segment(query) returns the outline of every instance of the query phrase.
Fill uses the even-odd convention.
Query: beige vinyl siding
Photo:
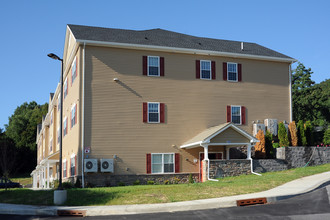
[[[186,162],[186,158],[191,161],[198,156],[198,149],[178,150],[179,146],[207,128],[221,124],[226,122],[226,105],[241,105],[246,107],[246,125],[239,127],[252,134],[252,121],[274,118],[289,121],[289,98],[288,63],[206,56],[121,49],[107,48],[86,46],[85,127],[85,146],[91,146],[90,158],[112,158],[116,153],[115,174],[133,174],[146,173],[146,153],[164,153],[168,152],[181,153],[180,172],[199,172],[198,167],[195,163]],[[160,102],[165,103],[165,123],[157,124],[142,123],[142,102]],[[165,77],[148,77],[142,75],[142,56],[160,56],[165,58]],[[212,60],[216,62],[216,80],[204,80],[196,79],[195,60]],[[223,81],[222,76],[222,62],[236,62],[242,64],[242,82],[235,83]],[[118,78],[119,82],[114,82],[112,78]]]
[[[248,139],[242,135],[238,133],[238,132],[231,128],[229,128],[227,129],[218,135],[211,139],[210,143],[249,143],[249,139]]]

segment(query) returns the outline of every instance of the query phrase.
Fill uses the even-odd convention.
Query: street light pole
[[[62,128],[63,120],[63,59],[60,58],[56,55],[52,53],[51,53],[47,55],[47,56],[53,59],[61,61],[61,69],[60,92],[60,133],[59,138],[60,136],[59,157],[59,183],[58,190],[62,190],[63,189],[62,186],[62,138],[63,126]]]

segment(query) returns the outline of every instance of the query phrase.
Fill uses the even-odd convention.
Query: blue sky
[[[329,63],[330,59],[330,1],[326,0],[313,1],[297,0],[286,0],[266,1],[262,0],[220,1],[168,0],[164,1],[148,0],[131,1],[123,0],[118,1],[106,0],[84,1],[69,0],[48,1],[42,0],[24,1],[11,0],[0,2],[0,38],[1,42],[0,63],[0,83],[1,89],[0,128],[4,128],[4,124],[8,124],[8,118],[18,106],[25,102],[35,101],[40,104],[47,102],[50,92],[54,92],[60,76],[60,63],[45,56],[52,51],[62,57],[63,51],[66,24],[75,24],[138,30],[160,28],[192,35],[213,38],[251,42],[257,43],[290,56],[303,63],[307,67],[311,67],[314,73],[312,79],[318,83],[330,77]]]

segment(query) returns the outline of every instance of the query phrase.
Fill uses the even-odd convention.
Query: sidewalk
[[[309,192],[315,189],[330,180],[330,172],[323,173],[301,178],[287,183],[267,191],[256,193],[240,195],[225,197],[190,201],[169,203],[155,204],[124,205],[102,206],[79,206],[75,207],[69,206],[40,206],[20,205],[6,204],[0,203],[0,214],[32,215],[57,215],[57,210],[86,210],[86,216],[117,215],[139,214],[148,213],[171,212],[208,209],[230,207],[236,206],[236,201],[239,200],[266,197],[268,202],[274,202],[279,200],[286,199],[301,194]]]

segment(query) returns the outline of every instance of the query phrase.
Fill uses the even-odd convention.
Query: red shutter
[[[200,79],[200,60],[196,60],[196,79]]]
[[[241,113],[242,121],[241,119],[242,125],[245,125],[246,121],[246,108],[243,106],[241,106]]]
[[[179,153],[175,153],[175,173],[179,173],[180,171],[180,154]]]
[[[160,76],[164,76],[164,57],[160,57]]]
[[[165,121],[165,104],[164,103],[160,103],[160,123],[164,123]]]
[[[227,122],[231,122],[231,106],[227,106]]]
[[[242,64],[238,64],[238,80],[239,82],[242,81]]]
[[[216,78],[216,66],[215,61],[212,61],[211,64],[212,78],[214,81]]]
[[[143,105],[143,122],[148,122],[148,103],[144,102]]]
[[[75,124],[77,124],[77,105],[76,103],[75,110]]]
[[[147,75],[147,56],[143,56],[143,75]]]
[[[147,154],[146,155],[146,166],[147,174],[150,173],[151,173],[151,154],[149,153]]]
[[[225,62],[223,62],[223,80],[226,81],[227,81],[227,63]]]

